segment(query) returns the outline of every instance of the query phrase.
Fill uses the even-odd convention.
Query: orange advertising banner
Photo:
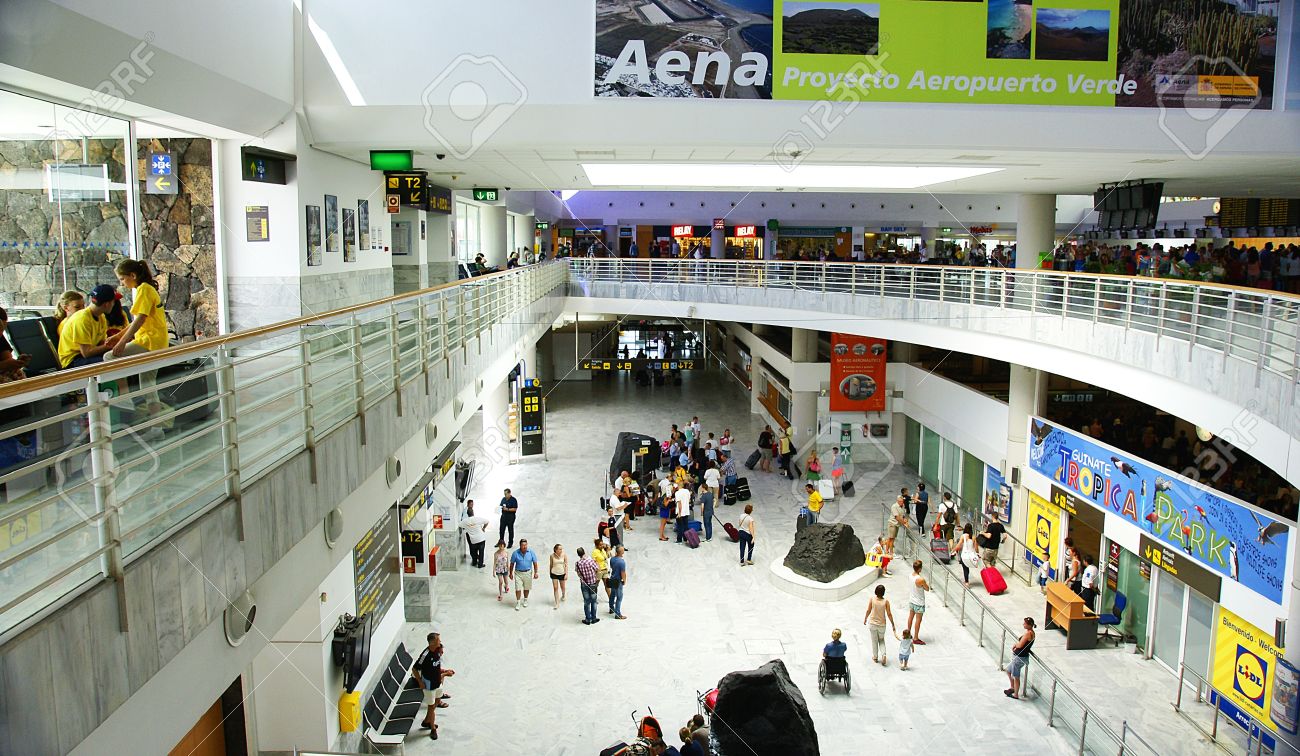
[[[886,409],[885,391],[887,349],[887,340],[850,334],[832,333],[830,411],[850,411],[881,412]]]

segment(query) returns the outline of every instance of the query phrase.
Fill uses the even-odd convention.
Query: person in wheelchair
[[[842,634],[839,628],[832,630],[831,641],[823,647],[823,657],[819,665],[818,678],[819,691],[824,695],[827,689],[827,683],[833,680],[842,683],[846,694],[852,689],[846,656],[847,646],[841,639]]]
[[[841,639],[842,634],[840,629],[836,628],[831,633],[831,642],[825,645],[823,651],[823,659],[830,659],[835,658],[842,659],[846,656],[847,646]]]

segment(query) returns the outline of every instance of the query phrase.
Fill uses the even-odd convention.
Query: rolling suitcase
[[[747,459],[744,463],[744,466],[751,471],[755,469],[761,458],[761,450],[756,449]]]
[[[854,486],[853,482],[849,480],[844,480],[841,486],[841,492],[843,496],[852,496],[854,493]]]
[[[686,543],[690,548],[695,549],[699,547],[700,541],[699,531],[692,527],[688,527],[685,532],[684,536]]]
[[[738,485],[732,485],[728,486],[724,486],[723,493],[723,504],[729,506],[734,505],[739,501]]]
[[[982,582],[990,595],[998,595],[1006,591],[1007,586],[1005,580],[996,567],[984,567],[980,573]]]
[[[688,530],[692,530],[698,533],[702,530],[702,522],[698,520],[689,520],[687,524]]]
[[[734,485],[737,498],[741,501],[749,501],[752,497],[747,478],[740,477]]]
[[[816,482],[816,489],[826,502],[833,499],[835,495],[833,481],[829,479],[821,479]]]
[[[734,543],[739,541],[739,532],[736,526],[733,523],[727,522],[722,523],[723,528],[730,540]]]
[[[932,539],[930,546],[932,554],[945,565],[951,563],[952,557],[950,547],[948,541],[940,537]]]

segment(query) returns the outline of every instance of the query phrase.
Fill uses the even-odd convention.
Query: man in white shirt
[[[481,568],[485,567],[484,560],[485,545],[487,539],[486,532],[488,525],[487,518],[474,514],[473,501],[469,500],[466,507],[466,516],[459,524],[460,529],[465,533],[469,548],[472,567]]]
[[[674,495],[674,500],[676,507],[676,543],[683,543],[685,539],[685,533],[691,512],[692,502],[692,496],[690,490],[685,486],[677,486]]]
[[[715,502],[718,500],[720,489],[721,475],[719,470],[715,464],[711,462],[704,474],[704,485],[713,493]]]
[[[667,499],[672,497],[674,492],[674,485],[670,477],[665,477],[659,480],[658,485],[661,497]]]

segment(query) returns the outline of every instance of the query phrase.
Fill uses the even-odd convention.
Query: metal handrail
[[[1215,350],[1262,372],[1274,373],[1295,384],[1300,379],[1300,296],[1215,283],[1109,274],[978,267],[842,262],[589,258],[568,260],[575,286],[593,282],[694,285],[796,290],[987,307],[1073,318],[1155,334],[1157,339],[1171,338]]]
[[[1042,698],[1043,692],[1031,679],[1031,668],[1046,675],[1050,683],[1047,718],[1049,727],[1055,727],[1059,722],[1078,735],[1078,753],[1084,754],[1091,735],[1099,731],[1115,750],[1109,752],[1124,756],[1157,756],[1160,752],[1143,739],[1125,719],[1118,734],[1095,710],[1085,704],[1081,696],[1066,682],[1067,678],[1047,664],[1037,653],[1031,650],[1024,672],[1022,694],[1032,691],[1036,697]],[[986,636],[984,626],[987,619],[991,619],[999,636],[999,670],[1004,668],[1006,660],[1007,638],[1019,638],[1020,631],[1012,629],[970,589],[954,578],[952,571],[942,564],[912,530],[900,529],[904,535],[910,558],[922,560],[933,577],[936,571],[944,576],[942,595],[945,607],[948,607],[950,586],[955,582],[960,594],[959,616],[961,625],[965,626],[968,614],[975,613],[966,606],[972,602],[979,611],[977,640],[982,647]],[[1058,696],[1068,696],[1083,713],[1077,728],[1059,712],[1056,703]],[[882,531],[884,520],[888,515],[882,502]],[[1130,738],[1141,744],[1141,750],[1131,743]]]
[[[510,342],[553,315],[536,309],[538,302],[561,291],[569,273],[566,265],[551,263],[515,269],[98,365],[0,385],[0,407],[23,409],[28,415],[0,430],[5,455],[0,475],[0,560],[7,578],[0,586],[0,636],[8,638],[55,602],[69,600],[98,580],[112,578],[121,601],[125,595],[124,566],[222,500],[235,500],[240,539],[246,527],[241,491],[295,453],[307,451],[315,481],[315,446],[321,436],[358,418],[364,440],[366,413],[385,399],[400,393],[423,374],[426,394],[445,370],[459,391],[472,378],[457,366],[444,366],[489,331]],[[198,358],[205,361],[195,368],[155,381],[158,369]],[[35,456],[15,458],[16,450],[27,446]],[[420,317],[435,327],[420,327]]]
[[[1179,675],[1172,708],[1213,742],[1226,749],[1219,739],[1218,724],[1221,717],[1221,708],[1209,700],[1209,692],[1225,699],[1225,694],[1199,673],[1182,662],[1179,666]],[[1213,718],[1209,731],[1185,712],[1182,698],[1188,676],[1194,678],[1196,683],[1196,703],[1205,703],[1213,708]],[[1231,717],[1225,719],[1245,735],[1247,739],[1245,753],[1249,755],[1253,746],[1255,756],[1259,756],[1264,748],[1262,734],[1268,730],[1262,722],[1238,707],[1238,711],[1249,719],[1255,730],[1255,733]],[[1300,756],[1300,749],[1280,737],[1274,737],[1278,746],[1285,746],[1285,753]],[[1278,754],[1283,752],[1273,748],[1272,753]]]

